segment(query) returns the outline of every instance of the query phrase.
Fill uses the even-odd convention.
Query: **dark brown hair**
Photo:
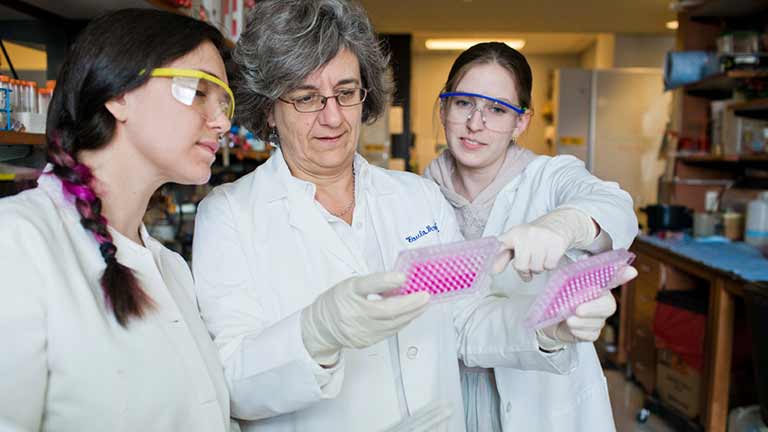
[[[96,18],[82,31],[70,49],[57,79],[57,85],[48,110],[47,127],[48,160],[53,166],[53,173],[62,181],[64,192],[73,195],[84,228],[93,234],[98,243],[106,267],[100,281],[106,301],[118,322],[125,327],[131,318],[141,316],[153,303],[129,268],[119,263],[116,258],[117,249],[107,228],[107,220],[102,216],[101,201],[92,188],[93,177],[90,168],[78,161],[78,153],[82,150],[92,150],[102,148],[112,139],[117,121],[106,108],[106,102],[141,86],[150,78],[145,73],[179,58],[192,51],[205,41],[211,41],[221,52],[224,47],[223,38],[217,29],[205,23],[183,16],[151,9],[125,9]]]
[[[452,92],[469,69],[475,65],[493,63],[497,64],[505,68],[513,75],[520,106],[531,109],[532,73],[526,58],[518,51],[501,42],[487,42],[477,44],[462,52],[453,64],[442,92]]]

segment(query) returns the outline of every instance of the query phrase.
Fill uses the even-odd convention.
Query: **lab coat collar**
[[[128,266],[136,259],[147,259],[154,255],[158,255],[165,249],[159,242],[150,236],[143,222],[139,228],[140,237],[145,246],[140,245],[129,239],[109,225],[107,227],[117,248],[117,260]],[[46,193],[68,223],[77,225],[79,229],[85,229],[80,226],[80,216],[75,206],[74,197],[68,194],[64,193],[61,180],[53,172],[52,164],[48,164],[44,169],[42,175],[37,179],[38,187]]]
[[[66,217],[78,221],[80,218],[75,206],[73,197],[64,193],[61,180],[53,173],[53,168],[51,164],[47,164],[42,173],[37,180],[38,187],[45,192],[52,201],[57,209]]]
[[[282,199],[287,200],[288,222],[291,226],[303,232],[313,239],[314,244],[322,245],[327,252],[335,256],[349,267],[354,273],[364,273],[367,268],[362,258],[352,254],[348,247],[340,239],[315,203],[315,188],[313,184],[293,177],[290,172],[281,152],[277,150],[267,163],[263,165],[268,182],[272,187],[267,196],[267,202],[275,202]],[[366,189],[370,189],[372,173],[366,161],[357,154],[355,158],[356,175],[359,183],[355,194],[367,194]]]
[[[268,178],[277,179],[266,192],[266,202],[271,202],[289,197],[289,191],[294,191],[303,194],[309,194],[314,197],[316,187],[312,183],[298,179],[291,174],[283,155],[280,149],[276,149],[270,158],[262,167],[266,172]],[[357,189],[362,193],[371,193],[377,195],[382,195],[395,193],[396,189],[394,181],[386,175],[380,172],[380,168],[373,167],[357,152],[353,162],[356,175]]]

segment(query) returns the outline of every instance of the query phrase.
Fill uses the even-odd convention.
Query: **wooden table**
[[[717,432],[726,432],[727,424],[734,322],[734,301],[736,296],[743,296],[743,287],[749,282],[732,273],[711,267],[672,251],[658,246],[638,238],[631,248],[634,252],[650,256],[668,265],[707,281],[709,285],[709,307],[707,317],[707,328],[705,350],[705,365],[702,420],[706,431]]]

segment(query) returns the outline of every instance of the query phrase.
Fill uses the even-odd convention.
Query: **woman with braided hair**
[[[0,356],[0,423],[23,430],[60,431],[224,431],[230,428],[228,395],[219,359],[197,310],[191,273],[183,259],[149,236],[141,220],[153,192],[165,183],[200,184],[208,181],[220,134],[229,129],[234,103],[222,59],[223,38],[215,28],[190,18],[153,10],[123,10],[96,19],[84,29],[73,45],[59,75],[47,119],[48,165],[35,188],[0,201],[0,335],[5,343]]]

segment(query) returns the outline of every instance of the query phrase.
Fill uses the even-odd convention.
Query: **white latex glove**
[[[605,320],[616,312],[616,303],[614,297],[609,291],[598,298],[582,304],[577,307],[574,315],[559,323],[543,328],[537,332],[539,345],[543,350],[552,351],[559,349],[566,343],[581,342],[593,342],[597,340],[605,324]],[[638,273],[634,267],[629,266],[619,275],[615,279],[609,287],[614,288],[624,284],[635,278]]]
[[[433,401],[402,420],[397,424],[385,430],[384,432],[431,432],[447,430],[447,422],[451,417],[453,410],[452,406],[447,401]]]
[[[341,348],[366,348],[394,334],[424,312],[430,296],[424,292],[401,296],[390,297],[379,300],[369,300],[367,295],[384,293],[402,285],[406,279],[404,274],[395,272],[375,273],[366,276],[349,278],[337,284],[322,294],[301,312],[301,326],[303,342],[308,351],[320,365],[330,365],[335,363]]]
[[[497,257],[494,266],[494,272],[502,272],[510,260],[523,281],[530,281],[534,274],[555,269],[559,261],[566,251],[572,248],[585,248],[593,242],[597,234],[597,228],[591,217],[582,211],[574,208],[559,208],[527,224],[515,226],[498,238],[503,243],[503,249]]]

